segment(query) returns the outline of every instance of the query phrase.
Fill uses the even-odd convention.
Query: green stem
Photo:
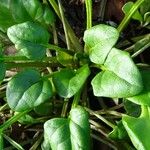
[[[4,134],[0,133],[0,150],[3,150],[4,148],[3,139],[3,135]]]
[[[18,150],[24,150],[24,148],[19,144],[9,137],[7,135],[3,134],[3,136],[12,146]]]
[[[1,112],[7,109],[8,108],[8,104],[7,103],[5,104],[4,105],[0,107],[0,112]]]
[[[86,22],[87,26],[86,29],[88,29],[92,27],[92,0],[85,0],[86,10],[87,24]]]
[[[74,96],[73,103],[72,104],[72,108],[75,108],[78,104],[80,99],[81,91],[80,89],[79,92],[77,92]]]
[[[66,114],[68,106],[69,99],[67,98],[65,99],[64,100],[63,106],[62,110],[61,117],[66,117]]]
[[[100,115],[96,113],[90,109],[86,107],[84,108],[91,114],[95,116],[105,123],[106,124],[112,128],[115,128],[115,125],[111,123],[111,122],[107,120],[103,117]]]
[[[54,63],[42,62],[8,62],[7,61],[6,66],[8,69],[11,68],[18,68],[23,67],[21,68],[26,67],[40,67],[38,68],[43,67],[61,67],[62,65],[58,63]]]
[[[33,145],[29,150],[37,150],[39,146],[43,139],[43,134],[41,134]]]
[[[56,63],[57,62],[57,58],[55,57],[46,57],[41,60],[35,60],[26,58],[28,57],[22,56],[2,56],[1,58],[0,56],[0,61],[9,62],[21,61],[24,62],[43,62],[41,61],[46,62],[51,62]]]
[[[80,43],[79,44],[79,40],[76,36],[74,32],[70,26],[67,20],[66,19],[65,17],[64,19],[66,26],[67,30],[68,28],[68,34],[71,41],[77,52],[78,51],[83,51],[83,49]],[[61,16],[58,5],[57,6],[56,0],[49,0],[49,2],[53,8],[55,12],[58,16],[60,19],[61,21]]]
[[[145,50],[150,47],[150,43],[147,44],[140,49],[131,56],[133,58],[137,56],[143,52]]]
[[[63,52],[69,54],[69,55],[74,56],[75,53],[73,51],[65,49],[66,48],[61,48],[58,46],[50,44],[46,44],[48,45],[43,45],[46,47],[50,49],[50,50],[54,50],[59,52]]]
[[[132,16],[143,2],[145,1],[143,0],[137,0],[130,10],[125,16],[124,18],[120,24],[117,29],[119,29],[117,30],[121,33],[124,28],[126,27],[130,20]]]
[[[71,49],[71,44],[69,38],[67,29],[65,19],[62,5],[61,0],[58,0],[58,4],[61,17],[62,23],[63,23],[63,27],[65,35],[66,42],[67,46],[67,49]]]
[[[26,110],[28,111],[21,112],[15,115],[5,122],[0,126],[0,134],[5,130],[11,126],[11,125],[17,121],[19,121],[17,120],[26,114],[30,111],[32,110]]]

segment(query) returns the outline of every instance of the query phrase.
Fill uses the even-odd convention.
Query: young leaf
[[[105,70],[97,74],[92,81],[92,85],[94,93],[95,96],[114,97],[120,98],[123,97],[128,97],[133,96],[141,92],[142,88],[143,88],[142,83],[142,79],[140,73],[135,65],[127,52],[122,51],[115,48],[112,48],[104,64],[105,68]]]
[[[116,124],[118,125],[113,129],[113,131],[109,133],[109,137],[114,140],[123,140],[127,138],[128,137],[127,130],[126,132],[124,125],[123,127],[122,121],[120,121]]]
[[[52,88],[51,84],[49,80],[42,80],[40,73],[35,70],[31,69],[28,69],[21,72],[14,76],[8,84],[6,92],[6,95],[8,104],[12,110],[19,112],[34,108],[35,107],[41,104],[51,98],[52,94]]]
[[[143,70],[142,72],[141,70],[142,80],[143,78],[143,83],[144,87],[142,92],[137,95],[136,95],[132,97],[126,98],[129,100],[137,104],[143,105],[147,105],[150,106],[150,70]]]
[[[21,51],[23,54],[25,56],[32,59],[41,59],[45,56],[46,52],[46,47],[42,45],[44,45],[48,44],[49,39],[50,35],[49,34],[43,27],[36,23],[30,22],[26,22],[21,24],[15,25],[9,28],[7,32],[8,36],[10,39],[15,45],[16,49]]]
[[[15,22],[11,12],[9,9],[9,1],[11,0],[0,0],[0,30],[3,30],[1,31],[6,32],[8,27],[9,27],[15,24],[17,22]]]
[[[43,22],[48,25],[51,25],[55,22],[56,18],[56,17],[53,11],[46,5],[44,5],[43,8],[43,12],[42,16],[37,20],[41,23],[43,23]]]
[[[150,132],[150,117],[149,119],[150,113],[150,108],[145,106],[143,106],[141,116],[139,118],[135,118],[130,116],[124,115],[122,119],[123,124],[133,144],[137,150],[149,150],[150,146],[149,138]]]
[[[70,113],[70,117],[68,119],[64,118],[55,118],[48,121],[44,124],[44,142],[42,149],[45,150],[50,149],[54,150],[58,149],[65,150],[89,150],[90,148],[90,129],[88,119],[88,114],[82,107],[78,106],[77,108],[73,108]],[[45,144],[46,147],[44,147]]]
[[[85,82],[90,73],[90,71],[88,65],[84,65],[83,67],[79,68],[76,72],[72,70],[68,69],[64,69],[59,72],[55,74],[54,75],[52,79],[53,79],[54,87],[55,85],[56,90],[61,97],[69,98],[73,96],[74,94],[78,92]]]
[[[128,13],[134,4],[133,2],[127,2],[122,8],[123,12],[126,14]],[[141,22],[143,21],[143,19],[141,15],[138,10],[133,14],[132,18]]]
[[[103,64],[112,47],[114,46],[118,39],[119,35],[118,30],[110,26],[102,24],[99,25],[97,25],[85,31],[84,36],[84,41],[86,45],[89,49],[89,56],[91,61],[97,64]]]
[[[143,15],[145,15],[145,13],[150,12],[150,4],[149,0],[143,0],[145,1],[141,4],[140,9],[140,13]]]

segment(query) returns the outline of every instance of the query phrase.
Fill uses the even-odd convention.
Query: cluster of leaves
[[[138,20],[141,24],[144,28],[145,27],[150,28],[150,9],[149,0],[144,0],[143,4],[139,7],[141,8],[135,12],[132,17],[134,20]],[[124,13],[127,14],[131,9],[134,4],[134,2],[130,1],[126,3],[123,7],[123,9],[122,7]]]
[[[6,92],[6,100],[8,105],[15,114],[12,118],[0,126],[0,137],[2,138],[5,129],[15,121],[19,121],[22,123],[36,123],[36,120],[26,113],[32,110],[36,112],[42,111],[44,109],[50,109],[48,103],[53,104],[56,96],[64,100],[62,112],[62,116],[52,117],[44,123],[44,141],[41,146],[43,150],[55,149],[67,150],[90,149],[90,133],[89,114],[83,106],[79,106],[81,95],[91,73],[93,68],[98,68],[99,71],[91,82],[94,96],[98,97],[121,98],[125,101],[129,101],[141,105],[141,115],[138,117],[127,115],[123,115],[122,120],[115,127],[113,131],[109,134],[110,138],[122,140],[128,135],[136,148],[140,150],[147,150],[150,146],[148,139],[146,135],[150,132],[149,116],[150,110],[149,112],[150,101],[149,103],[150,83],[149,70],[139,70],[133,61],[128,52],[123,51],[115,47],[117,41],[119,37],[119,33],[116,28],[102,24],[91,27],[85,31],[83,39],[85,43],[85,51],[75,52],[74,51],[61,48],[55,45],[49,44],[51,35],[51,33],[48,28],[53,26],[55,22],[55,15],[48,5],[44,5],[37,0],[28,1],[26,0],[0,0],[0,30],[5,33],[6,32],[9,39],[15,46],[17,52],[15,56],[5,56],[3,50],[5,45],[2,45],[0,56],[0,81],[3,86],[6,71],[17,60],[24,61],[27,68],[21,70],[8,81]],[[54,71],[45,71],[45,68],[55,63],[55,60],[58,64]],[[70,112],[67,114],[67,102],[73,100]],[[50,58],[46,54],[48,50],[57,50]],[[63,54],[67,58],[62,58],[59,54]],[[40,69],[37,69],[37,64],[40,64]],[[43,70],[42,63],[46,64]],[[1,139],[0,148],[3,143]]]

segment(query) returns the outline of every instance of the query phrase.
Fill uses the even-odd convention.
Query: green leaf
[[[40,105],[34,108],[34,111],[39,115],[43,115],[41,116],[45,115],[49,115],[52,114],[53,108],[52,102],[46,102],[44,103],[43,103]]]
[[[93,79],[91,83],[93,88],[94,94],[95,96],[114,97],[120,98],[123,97],[128,97],[133,96],[139,93],[143,88],[142,83],[142,79],[140,73],[128,53],[117,49],[116,48],[112,48],[104,64],[105,70],[104,70],[96,75]]]
[[[150,35],[149,34],[147,35],[143,38],[140,40],[139,40],[136,42],[133,50],[135,51],[133,52],[136,52],[141,49],[145,46],[149,46],[148,45],[150,42]]]
[[[70,68],[73,63],[73,57],[70,55],[64,52],[58,52],[57,54],[57,58],[58,62],[65,66],[70,66]]]
[[[55,16],[53,12],[47,5],[43,5],[43,7],[39,0],[11,0],[10,7],[10,9],[14,18],[16,22],[20,23],[28,21],[38,21],[42,24],[45,24],[43,23],[50,25],[48,24],[53,24],[55,21]]]
[[[65,150],[90,150],[90,128],[88,120],[88,114],[82,107],[78,106],[77,108],[73,108],[70,113],[70,117],[68,119],[64,118],[55,118],[48,121],[44,124],[44,138],[43,150],[51,149],[54,150],[58,149]],[[44,146],[45,144],[46,146],[45,148]]]
[[[123,124],[133,144],[137,150],[149,150],[150,146],[149,138],[150,132],[150,117],[149,119],[150,113],[150,108],[145,106],[143,106],[141,116],[139,118],[135,118],[130,116],[124,115],[122,119]]]
[[[136,95],[132,97],[126,98],[129,100],[137,104],[143,105],[147,105],[150,106],[150,70],[143,70],[142,72],[141,70],[142,80],[143,78],[143,83],[144,87],[142,92],[137,95]]]
[[[139,117],[141,113],[141,106],[134,103],[126,99],[123,101],[124,107],[125,111],[126,109],[126,114],[130,116],[137,117]]]
[[[48,25],[52,25],[56,20],[56,17],[53,11],[46,5],[44,5],[43,8],[43,12],[42,16],[37,20],[42,23],[43,23],[43,22]]]
[[[11,0],[0,0],[0,30],[3,30],[1,31],[6,32],[8,27],[9,27],[15,24],[17,22],[15,22],[11,12],[9,8],[9,1]]]
[[[103,64],[112,47],[114,46],[118,39],[119,35],[118,30],[113,27],[107,25],[101,24],[99,25],[97,25],[85,31],[84,36],[84,41],[86,45],[89,49],[89,56],[91,61],[97,64]]]
[[[38,20],[43,14],[43,9],[41,4],[39,0],[31,0],[33,1],[25,0],[21,0],[23,4],[24,7],[28,13],[34,20]],[[16,0],[12,0],[15,1],[16,3]],[[14,3],[13,1],[12,3]]]
[[[110,132],[108,136],[112,139],[115,140],[123,140],[127,138],[128,136],[127,132],[124,127],[122,123],[122,121],[120,121],[116,124],[118,125],[112,130],[114,131]]]
[[[143,15],[145,15],[145,13],[150,12],[150,4],[149,0],[143,0],[145,1],[141,4],[140,9],[140,13]]]
[[[27,69],[19,73],[12,78],[8,84],[6,91],[6,96],[8,104],[12,110],[14,110],[18,112],[20,112],[31,109],[41,104],[46,101],[52,97],[52,88],[51,84],[49,80],[42,80],[42,77],[41,77],[39,72],[35,70],[31,69]]]
[[[126,15],[128,13],[134,4],[133,2],[127,2],[122,8],[123,11]],[[132,18],[141,22],[143,21],[142,15],[140,14],[138,10],[133,14]]]
[[[30,15],[28,13],[26,9],[23,4],[23,1],[25,0],[11,0],[10,3],[10,10],[12,13],[14,19],[17,23],[21,23],[27,21],[32,21],[32,19]]]
[[[59,71],[58,73],[54,74],[53,79],[52,77],[54,85],[56,89],[56,90],[61,97],[69,98],[73,96],[73,95],[79,91],[85,82],[90,73],[90,71],[88,65],[84,65],[84,66],[80,68],[76,71],[69,69],[64,69]]]
[[[9,28],[7,32],[8,36],[13,43],[14,43],[17,50],[20,50],[23,55],[29,58],[34,59],[43,59],[41,58],[45,57],[46,51],[46,47],[44,45],[48,44],[49,38],[50,37],[49,34],[43,27],[36,23],[30,22],[26,22],[21,24],[15,25]]]

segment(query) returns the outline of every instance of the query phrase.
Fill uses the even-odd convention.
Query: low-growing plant
[[[119,148],[119,143],[124,142],[121,147],[125,149],[134,149],[134,147],[139,150],[149,150],[150,145],[148,136],[150,132],[149,108],[150,104],[149,98],[150,88],[150,71],[141,67],[134,63],[133,58],[149,47],[150,36],[149,34],[138,40],[134,47],[132,57],[128,52],[118,48],[117,43],[121,32],[127,25],[132,16],[137,19],[141,15],[137,11],[139,7],[142,10],[144,0],[139,0],[135,3],[130,4],[133,8],[124,9],[127,14],[117,29],[111,26],[104,24],[100,24],[92,26],[92,0],[85,0],[86,7],[87,25],[83,38],[84,44],[83,48],[64,15],[63,8],[61,0],[57,3],[53,0],[40,2],[39,0],[0,0],[0,26],[1,38],[0,61],[0,80],[1,84],[0,89],[1,91],[0,96],[3,100],[4,105],[0,107],[1,112],[11,109],[12,114],[10,118],[0,126],[0,150],[4,149],[4,138],[17,149],[24,149],[22,145],[17,143],[7,135],[6,131],[13,123],[18,122],[23,125],[32,125],[40,123],[44,126],[44,134],[41,134],[38,139],[29,150],[37,149],[41,143],[41,150],[51,150],[88,150],[92,149],[92,144],[91,136],[97,138],[90,129],[91,128],[101,133],[105,138],[102,142],[107,143],[111,148],[115,149]],[[114,108],[110,108],[109,110],[93,111],[90,106],[90,101],[95,101],[88,96],[88,92],[92,93],[93,90],[93,97],[104,98],[102,97],[111,98],[113,102],[121,101],[122,103]],[[56,33],[55,23],[57,19],[56,14],[62,22],[65,35],[66,49],[59,46],[59,40]],[[16,53],[13,55],[6,55],[5,50],[8,45],[15,45]],[[119,108],[121,104],[127,112],[123,114],[114,109]],[[113,120],[106,117],[109,113],[119,117],[119,119]],[[8,77],[6,72],[15,69],[15,75]],[[102,124],[91,119],[90,115],[95,117],[103,122]],[[103,131],[103,123],[109,128]],[[38,119],[38,115],[45,116]],[[148,25],[146,20],[144,26]],[[145,43],[141,46],[143,40]],[[129,142],[129,137],[132,143]]]

